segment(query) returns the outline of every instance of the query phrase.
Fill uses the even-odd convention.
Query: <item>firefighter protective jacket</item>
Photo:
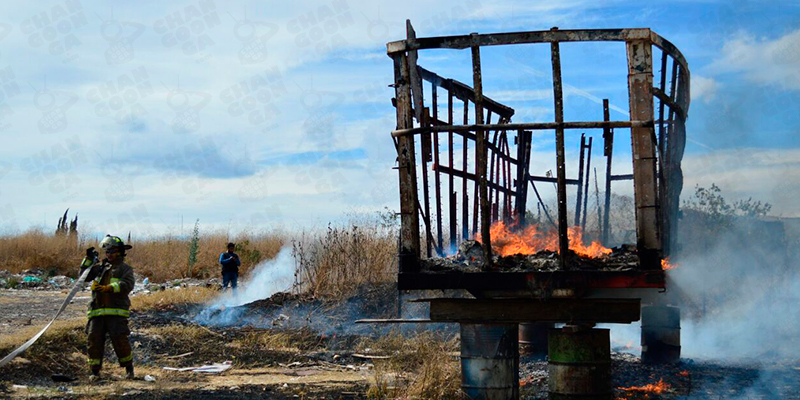
[[[88,313],[88,318],[111,315],[116,316],[129,317],[131,303],[128,295],[134,288],[135,280],[132,267],[123,262],[116,264],[95,265],[87,278],[87,282],[93,279],[101,285],[109,285],[113,288],[113,292],[92,292],[92,300],[89,306]]]

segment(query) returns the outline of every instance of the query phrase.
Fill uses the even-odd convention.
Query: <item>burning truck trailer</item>
[[[665,267],[676,242],[678,205],[683,179],[680,166],[685,144],[685,125],[689,104],[689,72],[685,58],[674,45],[649,29],[558,30],[418,38],[409,20],[406,39],[387,43],[387,51],[394,63],[394,82],[397,129],[391,133],[396,147],[400,195],[400,221],[398,289],[404,291],[461,289],[470,295],[416,299],[429,305],[429,321],[460,323],[462,388],[473,399],[519,399],[519,343],[547,351],[550,398],[606,398],[610,396],[610,330],[594,328],[599,323],[630,323],[642,319],[642,361],[653,363],[675,363],[680,357],[680,311],[665,299]],[[560,46],[567,42],[623,42],[626,50],[629,115],[628,120],[611,120],[607,98],[597,109],[597,121],[565,121]],[[481,50],[490,46],[520,46],[526,44],[550,45],[554,122],[511,122],[516,110],[490,98],[483,88]],[[602,133],[605,175],[604,209],[598,197],[598,236],[594,242],[584,243],[593,137],[581,135],[577,176],[567,177],[564,136],[584,131]],[[609,212],[613,181],[633,183],[636,243],[609,249]],[[470,50],[472,86],[423,68],[422,52],[431,49]],[[555,132],[556,176],[540,176],[530,172],[533,131]],[[620,174],[611,172],[615,129],[630,129],[632,172]],[[540,194],[541,184],[550,182],[556,186],[557,210],[548,210]],[[532,226],[526,216],[529,200],[545,213],[542,223]],[[568,226],[568,193],[575,189],[574,224]],[[660,63],[659,76],[654,76],[654,61]],[[458,248],[457,254],[446,256],[448,249]],[[401,319],[380,322],[409,322]]]

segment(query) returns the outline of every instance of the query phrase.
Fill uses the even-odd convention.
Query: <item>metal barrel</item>
[[[641,330],[641,358],[643,363],[654,364],[674,364],[680,361],[681,344],[680,339],[680,308],[669,306],[643,306],[641,314],[642,325]]]
[[[544,358],[547,354],[547,339],[549,330],[554,327],[554,323],[535,322],[519,323],[519,337],[520,351],[521,355],[539,358]]]
[[[470,400],[519,400],[519,369],[518,324],[479,324],[461,323],[460,329],[462,384],[462,389]]]
[[[612,394],[610,382],[610,329],[587,329],[574,331],[563,329],[550,329],[548,339],[548,351],[549,395],[550,399],[610,399]]]

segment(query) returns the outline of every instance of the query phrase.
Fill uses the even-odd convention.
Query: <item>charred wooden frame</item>
[[[387,53],[394,60],[397,127],[392,133],[397,148],[401,215],[399,266],[401,275],[419,273],[422,252],[421,239],[425,241],[426,257],[438,254],[479,232],[487,259],[491,260],[490,224],[499,219],[524,222],[529,182],[541,203],[534,181],[556,181],[559,207],[555,219],[545,212],[558,231],[562,266],[568,266],[567,213],[567,184],[577,185],[575,224],[585,226],[592,140],[581,142],[580,172],[577,179],[567,179],[564,169],[564,135],[577,130],[603,129],[606,164],[606,194],[602,232],[606,242],[609,234],[608,221],[611,181],[632,179],[634,187],[637,243],[641,270],[660,270],[660,260],[673,249],[678,203],[683,181],[680,165],[685,145],[685,125],[689,104],[689,72],[686,61],[676,47],[649,29],[557,30],[418,38],[407,20],[407,39],[387,43]],[[608,112],[608,101],[604,100],[603,121],[563,121],[559,42],[586,42],[590,41],[626,42],[630,115],[629,120],[611,121]],[[555,122],[511,123],[515,110],[487,97],[483,92],[480,48],[486,46],[525,44],[549,43],[551,47],[555,112]],[[427,49],[470,49],[472,57],[473,87],[441,76],[418,65],[418,52]],[[532,130],[555,130],[557,146],[557,176],[553,178],[532,176],[528,173]],[[614,128],[629,128],[631,132],[633,174],[611,175]],[[448,226],[444,228],[440,173],[447,175]],[[653,67],[653,45],[660,50],[660,79],[654,88]],[[434,211],[430,206],[427,162],[433,162],[434,186]],[[417,154],[421,159],[423,186],[419,191],[417,179]],[[461,136],[460,167],[456,165],[455,136]],[[447,91],[446,112],[442,108],[436,94]],[[416,288],[436,288],[431,285],[419,285],[401,277],[400,282]],[[431,100],[428,107],[422,95],[427,82],[430,86]],[[440,143],[447,143],[447,157],[440,157]],[[463,111],[462,124],[457,124],[456,105]],[[666,76],[670,58],[672,78],[668,89]],[[461,179],[460,197],[455,179]],[[420,233],[420,215],[426,232]],[[583,151],[588,150],[584,170]],[[444,232],[450,237],[445,246]],[[421,142],[418,153],[416,138]]]

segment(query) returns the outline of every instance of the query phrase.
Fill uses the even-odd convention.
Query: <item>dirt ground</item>
[[[131,336],[138,379],[134,381],[122,379],[124,372],[116,363],[112,350],[108,342],[102,382],[92,383],[88,381],[82,327],[84,323],[88,292],[81,292],[60,318],[69,326],[67,343],[54,343],[45,336],[30,349],[3,369],[0,379],[0,398],[141,398],[145,399],[168,398],[203,399],[207,398],[240,399],[263,398],[268,399],[361,399],[366,393],[372,366],[364,361],[329,351],[318,336],[303,330],[286,330],[275,348],[253,351],[252,346],[258,346],[257,340],[272,337],[264,330],[249,328],[210,329],[193,324],[181,316],[187,309],[133,313],[130,323],[132,332]],[[0,290],[0,337],[40,327],[49,321],[67,293],[58,291]],[[232,361],[232,368],[220,374],[168,371],[162,368],[197,366]],[[55,373],[78,379],[73,382],[57,383],[50,378]],[[153,377],[154,381],[145,381],[144,376]]]
[[[101,383],[89,383],[86,364],[83,326],[88,292],[81,292],[66,312],[67,326],[57,339],[45,337],[0,372],[0,398],[81,399],[85,398],[190,399],[366,399],[371,386],[376,383],[375,373],[378,360],[368,359],[357,353],[362,330],[342,330],[352,322],[342,320],[327,333],[306,327],[290,326],[272,326],[273,317],[297,308],[296,302],[308,304],[306,300],[283,297],[255,304],[246,312],[253,324],[218,326],[203,326],[193,322],[200,312],[198,306],[184,305],[133,313],[130,321],[138,381],[122,380],[123,370],[117,366],[109,343]],[[615,352],[612,356],[612,372],[615,399],[800,399],[800,362],[788,360],[726,361],[684,359],[679,365],[651,366],[641,364],[637,355]],[[66,294],[58,291],[0,290],[0,338],[44,325]],[[547,399],[547,362],[524,357],[520,361],[521,399]],[[220,374],[169,371],[162,368],[198,366],[228,361],[232,362],[232,368]],[[54,373],[76,378],[74,382],[58,383],[50,379]],[[308,311],[294,313],[316,326]],[[343,318],[342,309],[328,312]],[[457,364],[457,353],[452,353],[449,361]],[[147,375],[155,380],[143,380]]]
[[[57,291],[53,290],[24,290],[0,290],[0,335],[11,333],[25,326],[40,326],[46,324],[52,317],[70,290]],[[68,319],[79,318],[86,315],[87,305],[90,299],[90,295],[88,291],[78,293],[59,319]]]

